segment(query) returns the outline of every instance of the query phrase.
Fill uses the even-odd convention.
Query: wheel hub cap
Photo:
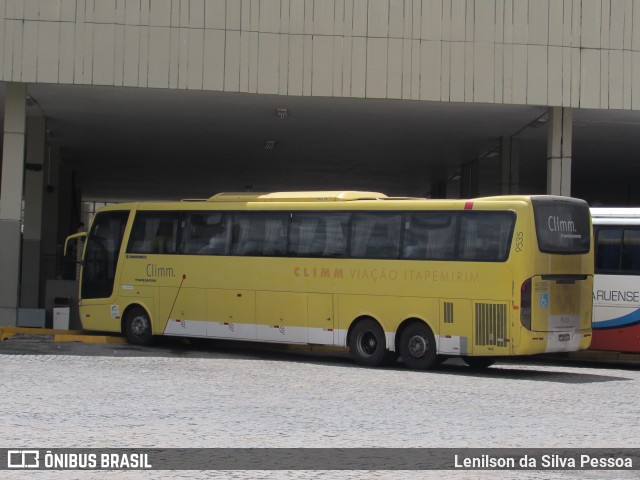
[[[146,319],[142,317],[136,317],[132,323],[133,330],[134,334],[138,336],[143,335],[146,329]]]
[[[370,333],[362,335],[360,343],[359,341],[361,353],[366,355],[370,355],[374,354],[377,348],[377,341],[374,335]]]
[[[428,344],[427,339],[420,335],[415,335],[410,338],[408,345],[408,349],[411,356],[415,358],[419,358],[423,357],[428,349]]]

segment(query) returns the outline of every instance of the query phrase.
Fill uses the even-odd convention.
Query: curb
[[[108,344],[121,344],[128,343],[126,339],[122,337],[105,335],[96,335],[74,334],[58,334],[54,335],[54,343],[74,342]]]
[[[83,334],[83,331],[71,330],[52,329],[40,328],[18,327],[4,326],[0,326],[0,341],[4,341],[17,334],[40,335],[72,334]]]
[[[4,341],[18,334],[35,335],[52,335],[54,343],[71,342],[114,344],[120,344],[127,343],[126,339],[122,337],[114,335],[98,335],[78,330],[69,330],[22,327],[0,327],[0,341]]]

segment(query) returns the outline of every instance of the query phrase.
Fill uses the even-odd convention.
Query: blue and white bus
[[[591,208],[594,231],[595,260],[593,335],[591,349],[633,353],[640,353],[640,208]]]

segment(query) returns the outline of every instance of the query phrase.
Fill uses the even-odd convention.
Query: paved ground
[[[561,364],[533,362],[503,362],[480,374],[451,361],[434,371],[416,373],[400,365],[387,369],[369,369],[356,366],[346,355],[238,349],[235,344],[221,343],[198,345],[166,344],[151,348],[117,345],[55,344],[50,337],[17,336],[0,344],[0,374],[5,415],[0,416],[0,447],[139,447],[510,447],[535,448],[640,447],[640,415],[638,411],[640,365]],[[239,472],[219,474],[215,478],[526,478],[637,478],[637,472],[464,472]],[[30,472],[37,478],[212,478],[212,472]],[[23,478],[18,472],[2,472],[2,478]]]

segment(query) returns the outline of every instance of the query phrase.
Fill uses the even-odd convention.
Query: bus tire
[[[389,360],[386,348],[386,338],[383,329],[375,320],[369,318],[360,321],[354,326],[349,339],[350,352],[356,363],[365,366],[373,367],[383,365]]]
[[[461,359],[471,368],[477,370],[482,370],[488,368],[494,364],[496,360],[492,357],[475,357],[465,356]]]
[[[414,322],[409,325],[402,331],[399,341],[399,349],[400,355],[404,363],[410,368],[424,370],[428,369],[433,365],[436,360],[436,344],[434,335],[430,328],[425,324],[421,322]]]
[[[142,307],[136,306],[127,311],[124,321],[124,329],[125,335],[129,343],[136,345],[147,346],[152,343],[152,330],[150,317]]]

